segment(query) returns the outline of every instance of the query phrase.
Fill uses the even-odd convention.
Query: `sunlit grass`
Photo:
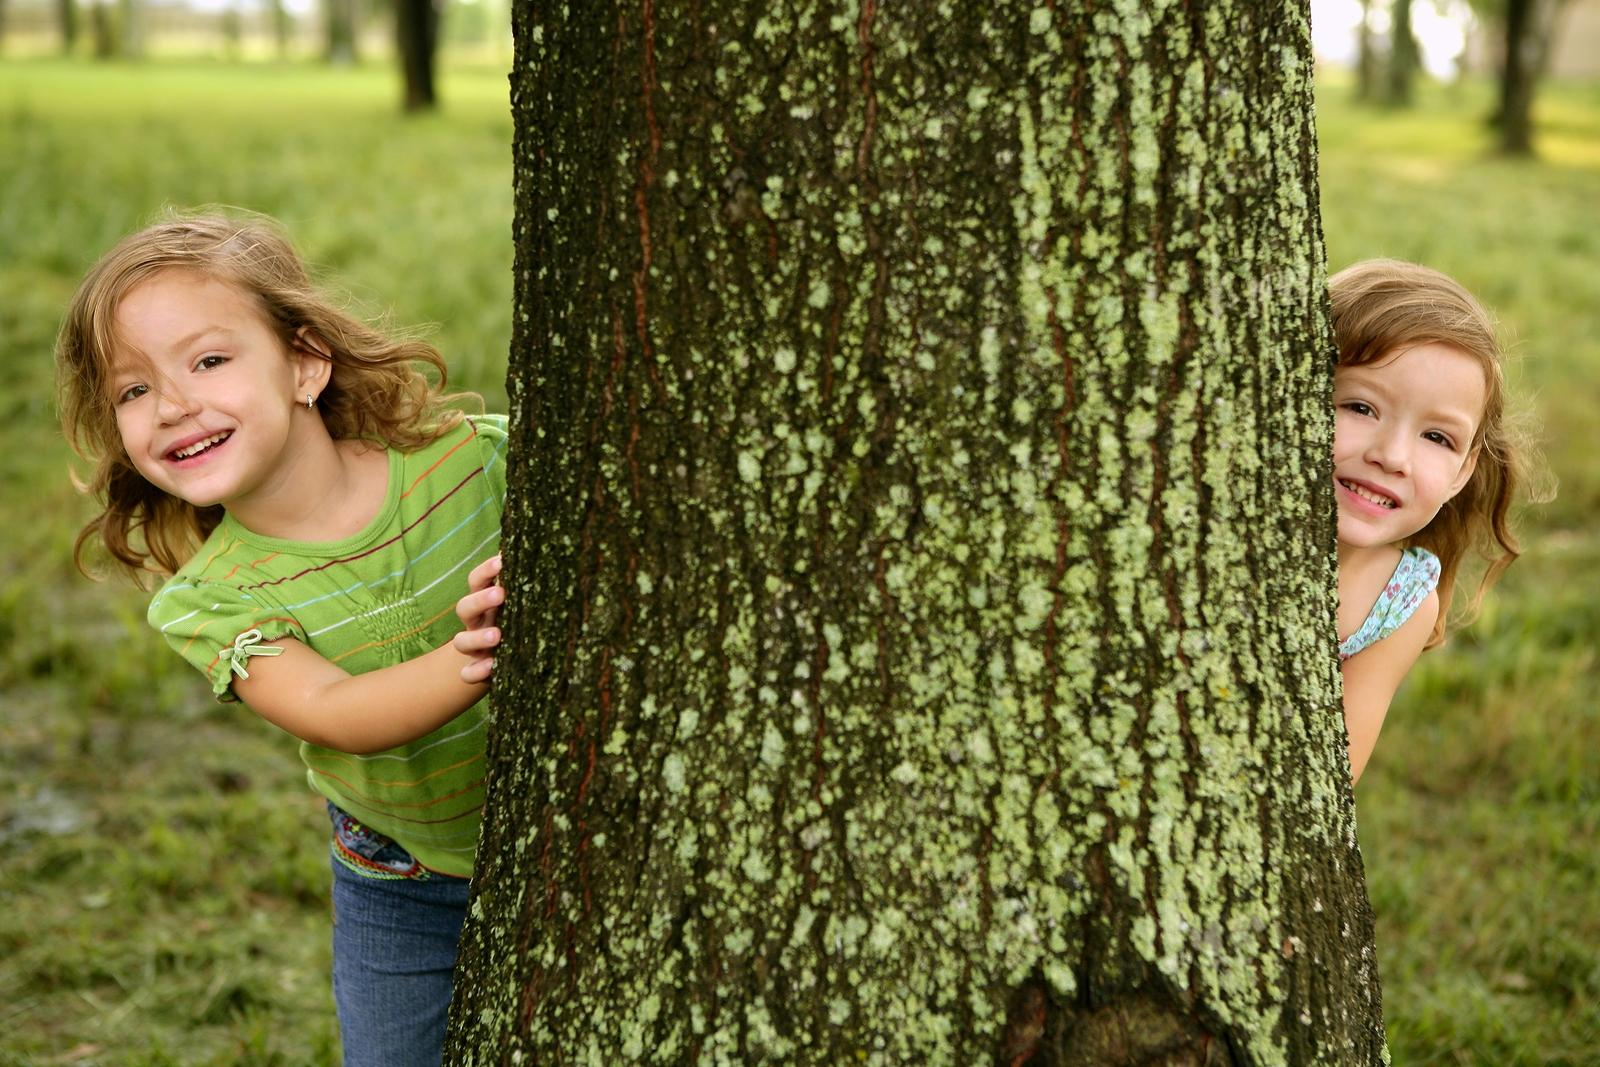
[[[445,78],[439,115],[401,117],[392,70],[204,63],[102,66],[46,60],[0,64],[0,523],[0,976],[0,1066],[41,1063],[95,1045],[79,1062],[124,1065],[337,1063],[328,984],[326,823],[288,738],[245,713],[211,704],[196,677],[143,626],[141,594],[81,580],[70,566],[71,534],[86,512],[65,478],[69,458],[51,415],[49,350],[61,307],[84,268],[115,239],[169,204],[233,203],[280,217],[307,254],[373,310],[391,309],[400,324],[439,323],[435,337],[462,385],[482,391],[499,411],[510,316],[510,130],[503,73],[460,69]],[[1397,1064],[1592,1064],[1600,1062],[1600,844],[1600,685],[1595,651],[1600,624],[1600,450],[1591,445],[1600,396],[1600,88],[1558,85],[1542,96],[1539,160],[1502,160],[1482,120],[1491,96],[1488,86],[1426,87],[1413,112],[1355,108],[1346,85],[1327,85],[1319,103],[1325,227],[1333,269],[1380,253],[1418,260],[1453,273],[1495,307],[1518,356],[1517,397],[1538,416],[1560,497],[1527,519],[1529,551],[1470,631],[1425,658],[1396,705],[1358,797]]]
[[[288,737],[238,709],[218,708],[143,622],[143,595],[116,584],[88,584],[71,567],[71,537],[87,512],[66,478],[70,455],[53,420],[49,353],[61,308],[84,269],[117,238],[167,207],[227,203],[276,215],[311,260],[370,312],[390,312],[400,325],[432,324],[458,384],[481,391],[501,411],[510,311],[510,126],[504,73],[485,69],[447,72],[439,114],[409,118],[398,114],[393,70],[186,64],[106,65],[35,61],[0,65],[0,527],[0,927],[0,1065],[37,1063],[97,1045],[86,1064],[336,1064],[337,1040],[328,981],[327,823]]]
[[[1495,310],[1515,358],[1512,376],[1517,404],[1529,414],[1559,491],[1556,500],[1523,516],[1528,552],[1488,601],[1478,622],[1444,649],[1425,655],[1396,702],[1357,796],[1369,882],[1379,921],[1379,954],[1396,1064],[1588,1065],[1600,1062],[1600,673],[1596,671],[1600,615],[1600,461],[1593,430],[1600,402],[1600,93],[1596,86],[1545,86],[1537,160],[1499,158],[1483,118],[1492,103],[1488,86],[1427,87],[1413,112],[1354,108],[1344,85],[1325,86],[1319,98],[1324,219],[1332,270],[1375,255],[1397,256],[1444,269],[1474,290]]]

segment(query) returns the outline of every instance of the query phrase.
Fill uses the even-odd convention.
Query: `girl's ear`
[[[331,350],[324,340],[310,327],[302,327],[296,332],[293,343],[293,354],[298,364],[297,391],[314,396],[320,395],[329,382],[333,365]]]
[[[331,349],[316,331],[307,325],[297,329],[293,342],[293,347],[298,351],[331,362],[333,358]]]
[[[1460,470],[1451,484],[1448,498],[1452,498],[1460,492],[1470,480],[1474,472],[1481,448],[1480,446],[1472,449],[1464,461]]]

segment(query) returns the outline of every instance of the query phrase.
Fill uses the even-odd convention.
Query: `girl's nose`
[[[188,399],[174,390],[165,388],[158,391],[156,408],[158,416],[163,423],[174,424],[183,420],[193,413]]]
[[[1405,473],[1409,464],[1406,435],[1398,432],[1385,432],[1375,435],[1369,443],[1366,459],[1391,473]]]

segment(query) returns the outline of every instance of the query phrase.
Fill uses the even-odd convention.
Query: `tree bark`
[[[515,295],[504,621],[483,839],[457,974],[448,1064],[1378,1064],[1385,1056],[1372,927],[1355,833],[1335,649],[1329,333],[1317,190],[1306,6],[1247,0],[1190,3],[787,3],[524,0],[515,7]]]
[[[430,108],[435,105],[434,64],[438,32],[439,13],[434,0],[395,0],[395,14],[398,50],[405,86],[404,107],[409,111]]]

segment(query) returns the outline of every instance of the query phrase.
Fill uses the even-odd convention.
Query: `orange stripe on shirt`
[[[314,773],[340,783],[354,796],[364,801],[375,810],[379,810],[379,805],[395,808],[426,808],[462,795],[482,786],[483,782],[481,778],[452,793],[441,796],[425,802],[409,803],[394,802],[370,797],[356,789],[351,783],[326,771],[315,768],[308,768]],[[438,822],[447,821],[461,817],[459,814],[443,820],[432,820]]]
[[[252,570],[264,563],[271,560],[280,554],[279,552],[273,552],[268,556],[258,560],[252,561],[247,567]],[[217,581],[225,581],[229,579],[242,567],[248,565],[242,563],[235,566],[225,575]]]
[[[368,649],[387,645],[416,634],[426,629],[443,616],[455,610],[455,605],[453,604],[434,616],[418,627],[390,638],[365,644],[349,650],[333,658],[329,662],[336,663],[345,658],[358,652]]]
[[[422,784],[439,775],[444,774],[482,759],[484,754],[480,753],[475,756],[452,765],[435,771],[415,781],[409,782],[387,782],[369,778],[362,778],[361,781],[369,784],[388,787],[414,787]],[[329,755],[319,755],[313,758],[335,760],[346,763],[353,767],[359,766],[342,754],[333,754]]]
[[[407,490],[401,495],[401,499],[407,499],[423,480],[447,460],[458,450],[477,437],[476,427],[472,427],[473,432],[452,448],[442,457],[425,471],[421,473]]]

